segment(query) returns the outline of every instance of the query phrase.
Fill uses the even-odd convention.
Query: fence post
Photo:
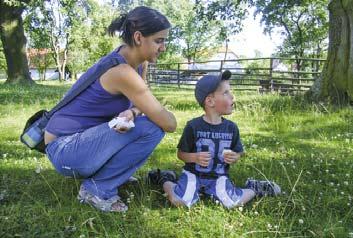
[[[178,65],[177,70],[178,68],[177,73],[177,78],[178,88],[180,88],[180,63],[178,63]]]
[[[270,60],[269,75],[270,88],[271,90],[272,91],[274,87],[274,83],[272,78],[273,68],[273,59],[271,56]]]

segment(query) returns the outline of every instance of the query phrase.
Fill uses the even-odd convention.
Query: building
[[[189,65],[188,69],[191,70],[210,70],[210,73],[213,73],[212,71],[216,71],[214,73],[218,73],[222,65],[222,70],[227,69],[233,72],[241,72],[241,67],[240,63],[236,61],[239,58],[238,55],[229,48],[228,49],[227,51],[225,47],[221,47],[218,51],[207,60],[203,62],[196,62]]]

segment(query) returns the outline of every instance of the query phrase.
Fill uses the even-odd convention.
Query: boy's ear
[[[209,107],[214,107],[214,101],[212,96],[210,95],[208,95],[205,99],[205,103],[204,101],[205,107],[207,105]]]

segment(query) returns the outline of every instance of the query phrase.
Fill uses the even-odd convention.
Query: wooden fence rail
[[[321,59],[297,58],[268,57],[270,58],[256,58],[229,60],[209,61],[190,63],[150,64],[147,76],[148,83],[161,86],[165,85],[183,87],[189,88],[196,84],[197,80],[206,74],[217,74],[226,69],[232,71],[231,83],[236,90],[257,90],[261,93],[275,91],[282,93],[290,93],[304,91],[308,90],[314,82],[316,78],[320,76],[325,60]]]

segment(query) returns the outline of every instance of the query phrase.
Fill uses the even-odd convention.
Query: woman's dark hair
[[[146,37],[162,30],[169,29],[171,25],[167,18],[162,14],[156,10],[144,6],[140,6],[132,10],[128,13],[112,21],[108,28],[108,32],[112,37],[116,32],[120,32],[120,36],[127,45],[133,46],[135,42],[134,41],[133,36],[136,31],[142,32],[142,35]]]

